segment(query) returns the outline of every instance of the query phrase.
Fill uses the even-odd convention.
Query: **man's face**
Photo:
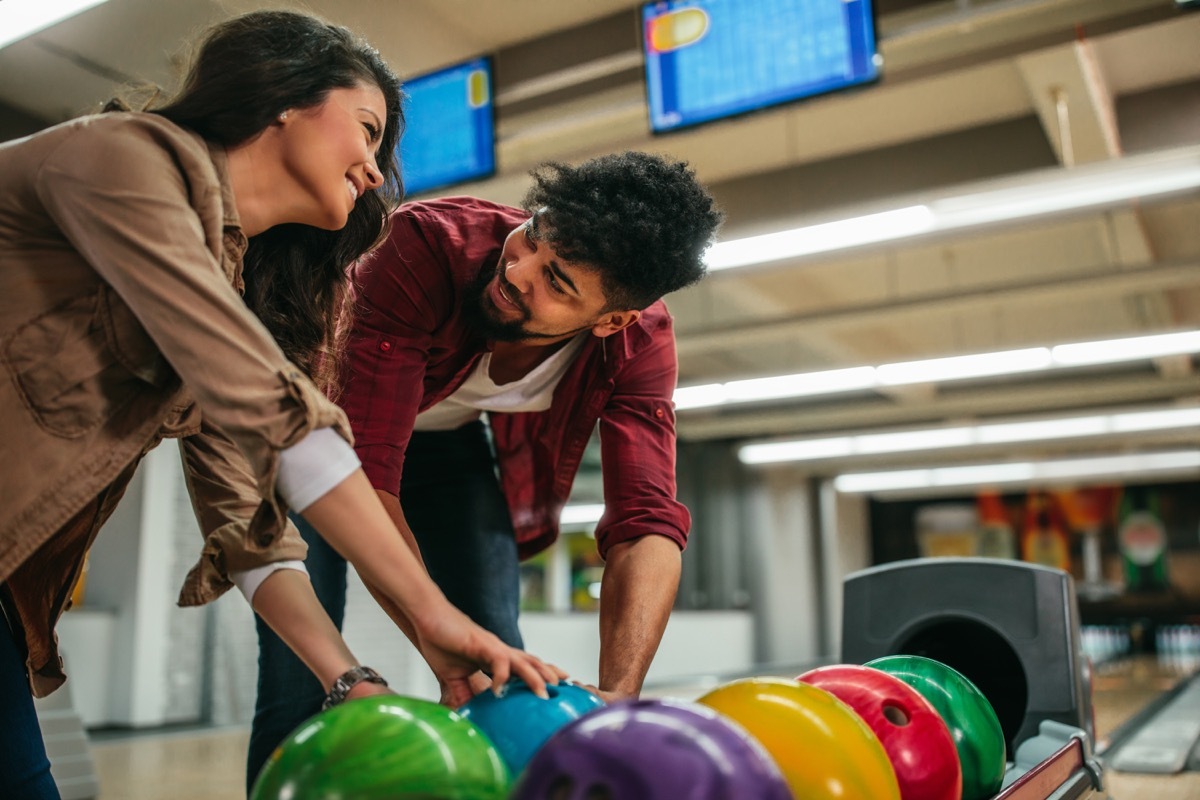
[[[606,301],[598,271],[560,258],[546,241],[539,240],[537,214],[529,222],[513,230],[506,238],[495,270],[485,270],[467,292],[466,307],[475,325],[487,338],[502,341],[552,342],[600,326],[596,333],[602,335],[611,312],[605,312]]]

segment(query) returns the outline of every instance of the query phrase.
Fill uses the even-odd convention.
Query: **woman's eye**
[[[379,134],[378,129],[373,125],[369,123],[364,123],[364,129],[368,132],[369,141],[374,142],[378,138]]]

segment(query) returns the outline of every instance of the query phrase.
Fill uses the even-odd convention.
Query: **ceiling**
[[[455,190],[515,203],[524,191],[526,170],[543,159],[574,160],[625,147],[663,152],[690,161],[728,213],[723,240],[850,216],[929,195],[975,190],[1036,171],[1061,170],[1200,142],[1200,13],[1183,13],[1172,0],[877,0],[883,79],[876,85],[665,136],[649,136],[641,78],[636,4],[627,0],[309,0],[307,8],[364,33],[402,75],[416,74],[485,52],[495,56],[499,170],[495,178]],[[678,330],[681,386],[696,384],[1200,328],[1200,192],[1076,213],[714,273],[699,286],[668,297]],[[923,427],[1087,410],[1197,404],[1200,388],[1195,357],[1181,356],[1114,366],[903,387],[825,397],[680,412],[680,435],[687,440],[735,440]],[[252,8],[289,5],[242,0],[114,0],[0,51],[0,103],[49,123],[92,109],[124,79],[172,86],[185,57],[180,43],[209,22]],[[1187,430],[1104,439],[1032,443],[1004,448],[1004,457],[1171,447],[1200,444],[1200,431]],[[948,455],[873,457],[872,465],[948,459]],[[830,460],[814,470],[843,469],[846,463]]]

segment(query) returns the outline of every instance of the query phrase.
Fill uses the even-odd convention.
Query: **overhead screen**
[[[874,81],[879,77],[873,13],[870,0],[671,0],[643,5],[642,14],[646,81],[652,131],[665,132]]]
[[[490,176],[495,172],[495,163],[490,61],[485,57],[411,79],[404,83],[406,127],[399,145],[400,158],[407,194],[415,194]]]

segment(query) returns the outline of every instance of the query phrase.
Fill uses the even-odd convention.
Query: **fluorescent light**
[[[1200,408],[1182,408],[1168,410],[1144,412],[1132,412],[1112,415],[1111,426],[1114,432],[1130,432],[1193,427],[1200,429]]]
[[[708,270],[714,271],[787,258],[810,255],[928,233],[933,230],[934,220],[929,208],[923,205],[907,207],[806,226],[776,233],[717,243],[708,250],[705,257]]]
[[[931,469],[842,474],[833,479],[837,491],[848,493],[869,493],[934,488],[945,488],[1013,483],[1033,483],[1072,479],[1114,478],[1135,476],[1139,477],[1155,473],[1192,471],[1200,469],[1200,451],[1193,450],[1038,462],[1024,462],[985,464]]]
[[[1118,362],[1139,359],[1148,359],[1200,352],[1200,331],[1181,332],[1094,342],[1058,345],[1050,350],[1054,363],[1061,366],[1076,366]]]
[[[911,431],[906,431],[876,434],[864,434],[853,437],[855,454],[875,454],[966,446],[974,443],[974,429],[970,427],[958,427]]]
[[[876,374],[881,385],[896,385],[931,382],[1008,374],[1041,370],[1050,367],[1052,362],[1050,350],[1046,348],[1030,348],[1026,349],[889,364],[876,368]]]
[[[800,257],[927,234],[964,230],[974,227],[1086,209],[1118,205],[1132,200],[1200,188],[1200,147],[1190,146],[1071,167],[1037,171],[897,201],[897,208],[863,214],[850,211],[843,219],[800,226],[790,230],[716,243],[705,255],[709,270],[716,271],[783,259]]]
[[[846,493],[863,493],[877,491],[923,488],[929,484],[931,470],[904,470],[876,473],[844,474],[834,479],[834,486],[838,491]]]
[[[593,524],[599,521],[603,514],[606,505],[602,504],[575,504],[564,506],[560,518],[560,525],[574,525]]]
[[[976,439],[979,444],[989,444],[1052,440],[1056,439],[1102,435],[1112,432],[1110,417],[1099,415],[1071,418],[1054,418],[1023,422],[982,425],[977,428]]]
[[[1190,407],[1068,417],[1052,417],[968,426],[907,430],[747,444],[738,449],[738,458],[743,464],[756,465],[893,453],[926,451],[984,445],[1115,435],[1142,431],[1200,428],[1200,408]]]
[[[761,464],[803,460],[819,459],[850,455],[854,452],[852,439],[848,437],[834,437],[822,439],[748,445],[739,449],[739,460],[746,464]]]
[[[672,396],[677,411],[693,408],[709,407],[724,404],[728,399],[728,394],[723,383],[708,384],[677,388]]]
[[[33,34],[88,9],[101,4],[108,0],[5,0],[0,6],[0,48]]]
[[[1200,330],[1034,348],[887,364],[874,367],[857,367],[708,384],[677,388],[674,397],[677,409],[683,410],[712,407],[726,404],[781,399],[875,389],[908,384],[940,382],[1084,366],[1092,364],[1145,360],[1172,355],[1200,353]]]

